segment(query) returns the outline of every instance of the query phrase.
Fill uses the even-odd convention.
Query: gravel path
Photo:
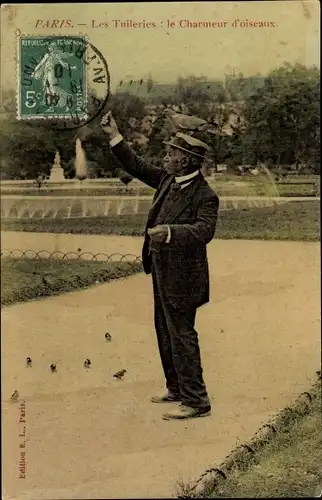
[[[169,422],[161,420],[161,412],[169,406],[152,405],[148,398],[164,385],[153,326],[151,281],[144,274],[72,293],[4,308],[2,315],[2,414],[3,436],[3,497],[13,499],[46,499],[151,498],[176,496],[175,484],[177,480],[192,481],[208,467],[218,465],[235,445],[251,437],[258,427],[280,408],[290,403],[296,395],[309,387],[320,361],[319,243],[228,241],[215,240],[209,246],[212,301],[198,311],[197,320],[205,377],[212,400],[212,417],[184,422]],[[113,251],[139,253],[142,238],[79,236],[60,235],[55,242],[60,248],[81,246],[87,251]],[[25,451],[26,479],[19,479],[20,451]],[[129,370],[123,380],[118,381],[111,375],[121,367]],[[20,401],[12,404],[9,397],[15,388],[20,391]],[[36,243],[25,232],[26,245],[34,249]],[[33,368],[25,368],[24,363],[27,356],[32,358]],[[87,371],[82,363],[87,356],[93,363]],[[112,342],[106,343],[103,336],[107,330],[112,334]],[[48,366],[53,362],[57,363],[57,373],[51,373]],[[44,247],[44,235],[40,235],[40,241]],[[18,448],[25,441],[25,449]]]

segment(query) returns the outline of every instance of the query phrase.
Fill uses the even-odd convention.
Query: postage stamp
[[[103,108],[109,94],[109,74],[107,64],[100,52],[82,36],[18,36],[17,71],[17,119],[22,120],[37,120],[50,119],[61,128],[74,128],[84,125],[93,119]]]

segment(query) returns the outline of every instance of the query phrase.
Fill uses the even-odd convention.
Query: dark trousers
[[[156,270],[154,262],[152,260],[152,274],[154,297],[154,320],[161,360],[166,380],[166,388],[175,395],[179,395],[183,404],[195,408],[204,407],[210,405],[209,399],[203,377],[198,340],[198,334],[194,328],[196,312],[196,308],[188,308],[179,311],[173,307],[167,298],[160,282],[160,278]]]

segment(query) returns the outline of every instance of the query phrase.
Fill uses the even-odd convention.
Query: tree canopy
[[[265,85],[246,101],[245,112],[246,127],[244,131],[244,138],[245,150],[251,147],[254,157],[261,161],[269,161],[275,165],[308,163],[315,164],[319,163],[320,135],[320,72],[316,67],[308,68],[298,64],[294,66],[288,64],[270,73],[265,80]]]
[[[212,158],[214,167],[223,162],[233,166],[245,164],[255,165],[259,162],[277,166],[295,164],[300,172],[302,164],[309,165],[316,173],[320,173],[320,70],[315,67],[285,64],[264,77],[256,76],[248,79],[241,74],[230,80],[227,88],[217,82],[207,82],[205,78],[192,76],[179,79],[173,87],[173,92],[166,97],[160,95],[153,103],[128,92],[118,92],[110,96],[105,111],[111,110],[116,118],[121,132],[137,152],[156,164],[162,164],[163,142],[174,132],[166,113],[161,115],[162,110],[171,108],[177,113],[194,115],[211,122],[217,133],[209,134],[205,131],[198,132],[199,138],[212,146],[213,152]],[[16,109],[15,92],[11,90],[2,92],[1,119],[2,150],[1,155],[1,178],[35,178],[40,174],[48,175],[57,149],[60,153],[61,163],[67,177],[74,177],[75,142],[77,137],[81,139],[92,177],[113,176],[125,177],[120,165],[111,152],[107,138],[100,126],[100,117],[84,127],[63,132],[53,129],[49,124],[41,123],[32,126],[15,118]],[[147,86],[151,92],[155,84],[150,75]]]

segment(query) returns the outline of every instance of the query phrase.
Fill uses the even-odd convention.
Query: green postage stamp
[[[87,95],[86,64],[83,55],[86,41],[84,36],[63,37],[54,36],[50,37],[23,37],[19,38],[18,56],[17,60],[18,64],[17,117],[24,120],[44,118],[66,119],[78,117],[87,120]]]

